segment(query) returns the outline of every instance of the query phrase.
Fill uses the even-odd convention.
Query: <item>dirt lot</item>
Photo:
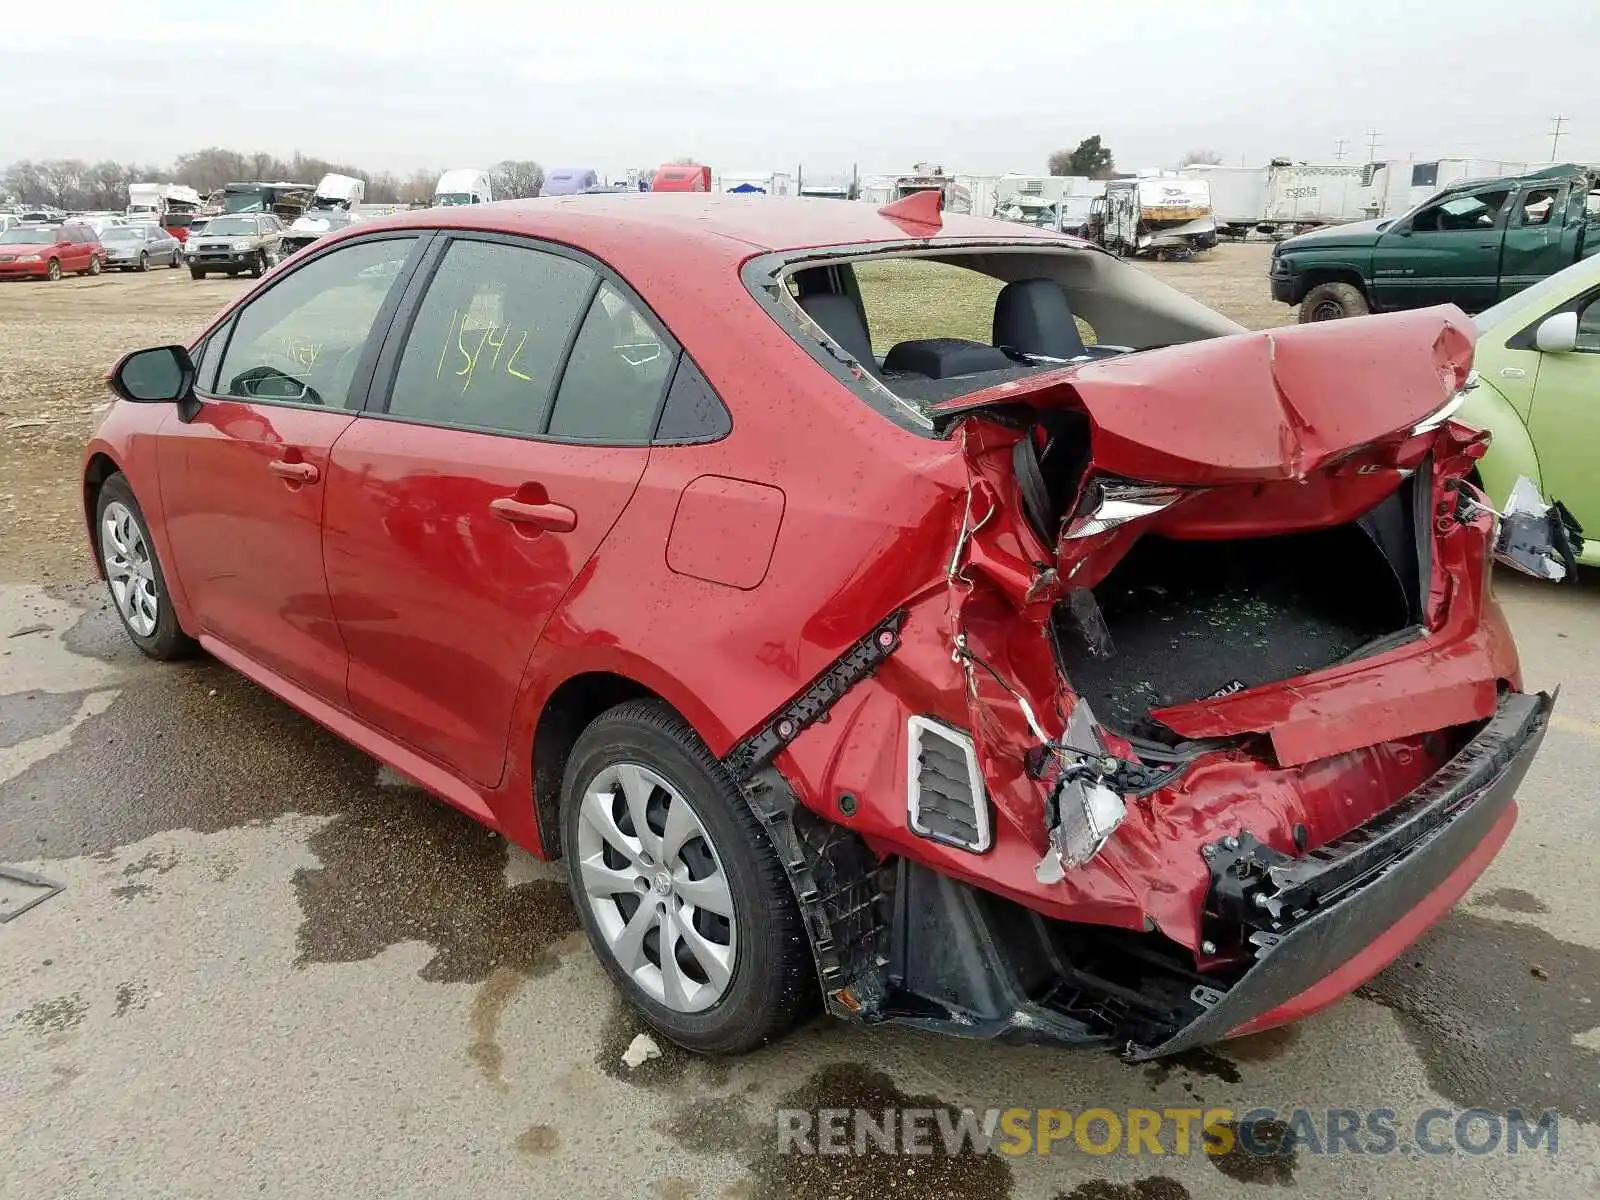
[[[220,307],[249,286],[249,281],[215,278],[195,281],[183,270],[157,270],[150,273],[65,279],[58,283],[14,282],[0,285],[0,344],[8,348],[0,360],[0,519],[6,532],[0,540],[0,582],[63,582],[82,577],[91,569],[83,550],[76,480],[82,444],[106,401],[103,373],[123,352],[143,346],[188,340]],[[1189,262],[1152,264],[1144,268],[1252,328],[1291,321],[1293,311],[1270,300],[1265,281],[1269,248],[1266,244],[1224,245]],[[944,306],[985,326],[994,300],[975,278],[972,288],[947,295]],[[915,318],[897,311],[894,281],[882,280],[890,286],[882,301],[914,337]],[[878,340],[899,341],[894,322],[875,322]]]
[[[80,577],[91,569],[85,556],[76,482],[79,460],[86,437],[107,399],[102,380],[108,367],[125,351],[154,344],[187,341],[221,306],[247,286],[247,280],[218,279],[192,280],[186,271],[158,269],[146,274],[114,274],[64,279],[58,283],[16,281],[0,284],[0,361],[0,517],[5,533],[0,539],[0,582],[54,582]]]

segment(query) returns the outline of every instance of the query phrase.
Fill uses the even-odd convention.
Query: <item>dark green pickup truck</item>
[[[1403,216],[1331,227],[1289,239],[1275,246],[1269,273],[1274,300],[1297,307],[1303,323],[1452,302],[1474,314],[1600,249],[1600,174],[1593,168],[1567,164],[1511,178],[1465,182],[1447,188]]]

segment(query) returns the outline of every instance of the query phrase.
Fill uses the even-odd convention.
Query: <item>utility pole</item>
[[[1376,155],[1377,147],[1379,139],[1383,136],[1381,132],[1375,131],[1369,131],[1367,135],[1368,143],[1368,163],[1377,162]]]
[[[1348,139],[1339,137],[1336,141],[1336,148],[1334,156],[1335,161],[1343,163],[1345,156],[1345,148],[1348,143]]]
[[[1555,163],[1557,154],[1557,148],[1563,131],[1563,127],[1568,119],[1564,116],[1558,115],[1552,118],[1553,125],[1552,134],[1552,143],[1550,161]]]

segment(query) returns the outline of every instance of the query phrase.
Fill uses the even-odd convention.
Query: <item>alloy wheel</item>
[[[130,628],[141,637],[151,637],[155,632],[159,615],[159,599],[156,588],[154,567],[142,529],[130,509],[119,501],[111,501],[102,513],[101,554],[109,584],[120,613]]]
[[[653,1000],[678,1013],[701,1012],[720,1001],[732,978],[738,949],[733,895],[717,849],[691,801],[661,775],[643,765],[624,762],[604,767],[582,794],[576,850],[583,895],[608,950],[634,983]]]

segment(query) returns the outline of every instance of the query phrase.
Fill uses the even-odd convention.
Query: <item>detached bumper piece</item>
[[[891,906],[881,1000],[858,1015],[960,1036],[1022,1042],[1116,1043],[1136,1062],[1223,1040],[1281,1009],[1348,965],[1379,968],[1402,947],[1373,945],[1438,892],[1452,898],[1481,867],[1472,856],[1502,821],[1544,734],[1554,700],[1549,695],[1503,695],[1496,713],[1458,753],[1423,785],[1346,837],[1298,857],[1283,856],[1243,833],[1208,847],[1213,880],[1206,904],[1207,938],[1225,965],[1199,973],[1189,952],[1158,933],[1134,933],[1049,920],[1028,909],[903,861],[879,900]]]

